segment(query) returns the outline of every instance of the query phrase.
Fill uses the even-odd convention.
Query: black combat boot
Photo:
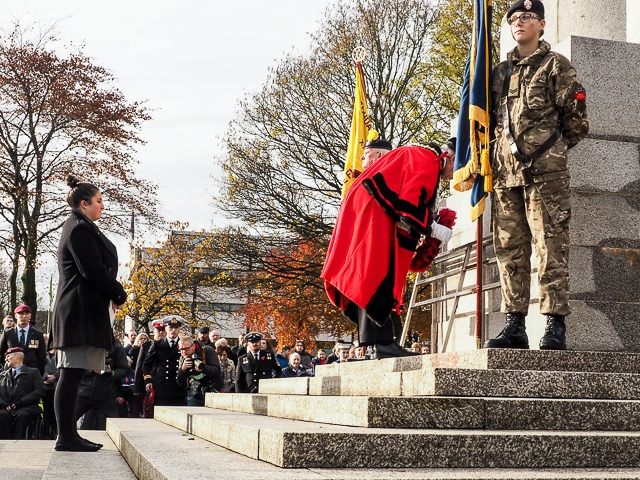
[[[547,324],[544,335],[540,341],[539,348],[546,350],[566,350],[566,332],[565,317],[560,315],[547,315]]]
[[[506,313],[506,325],[497,337],[489,340],[484,343],[484,348],[504,348],[525,349],[529,349],[528,337],[525,328],[525,315],[521,313]]]

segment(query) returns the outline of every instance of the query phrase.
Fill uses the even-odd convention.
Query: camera
[[[204,362],[201,356],[194,354],[193,356],[192,354],[193,367],[195,370],[200,371],[204,370]]]

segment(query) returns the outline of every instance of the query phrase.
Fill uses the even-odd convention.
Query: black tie
[[[174,340],[170,340],[170,347],[173,348],[174,346]]]
[[[255,355],[254,353],[255,360],[258,361],[259,359],[259,355],[257,352]]]
[[[25,330],[23,329],[20,330],[20,335],[19,342],[22,347],[26,346],[25,345]]]

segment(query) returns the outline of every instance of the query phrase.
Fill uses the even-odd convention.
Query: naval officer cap
[[[165,326],[161,319],[157,319],[149,322],[149,327],[150,329],[154,329],[165,330]]]
[[[538,0],[519,0],[512,4],[508,11],[507,16],[508,20],[515,12],[519,11],[523,11],[532,13],[536,13],[544,18],[545,14],[545,10],[542,1]]]
[[[246,333],[245,340],[247,342],[257,342],[263,339],[263,335],[261,333],[257,332],[251,332],[247,334]]]
[[[183,317],[176,315],[171,315],[164,317],[162,320],[164,325],[168,327],[181,327],[184,323],[185,325],[186,321]]]

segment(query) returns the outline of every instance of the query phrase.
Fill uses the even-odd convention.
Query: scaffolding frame
[[[476,294],[476,324],[475,328],[476,348],[481,348],[486,314],[484,306],[484,298],[487,292],[500,287],[500,282],[495,282],[487,284],[483,281],[487,266],[496,264],[496,257],[487,258],[486,253],[487,248],[493,246],[492,236],[483,237],[479,257],[481,268],[477,270],[477,246],[479,242],[476,240],[439,254],[428,271],[421,273],[417,272],[409,304],[401,338],[400,345],[404,345],[409,331],[413,311],[417,308],[432,306],[432,353],[436,353],[434,347],[437,346],[437,324],[436,315],[436,311],[446,312],[446,303],[453,299],[453,304],[448,317],[448,325],[441,350],[445,351],[449,341],[460,298],[471,294]],[[426,300],[417,301],[418,292],[432,284],[432,297]],[[467,272],[476,269],[476,284],[464,287]],[[458,275],[458,282],[456,288],[452,291],[447,290],[447,280]],[[479,239],[482,232],[479,227],[478,234]]]

